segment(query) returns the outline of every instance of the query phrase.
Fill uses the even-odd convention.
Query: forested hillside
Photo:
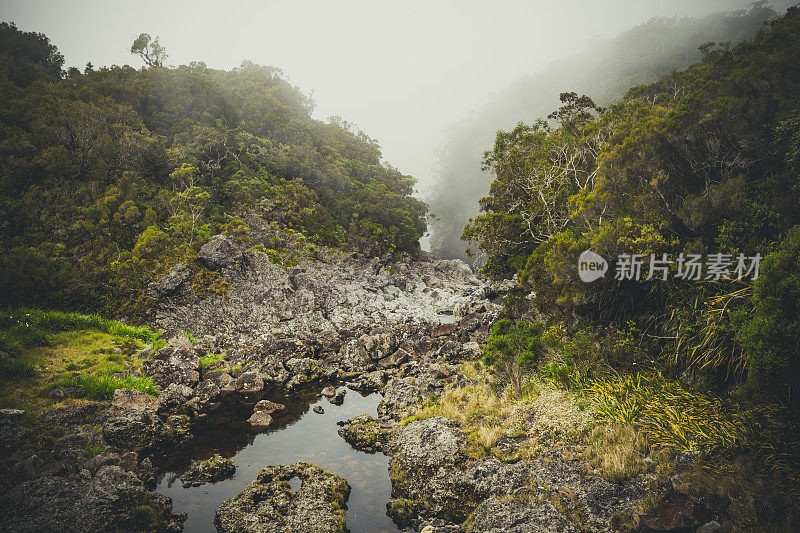
[[[165,50],[153,47],[148,38],[133,44],[149,65],[142,69],[125,66],[63,70],[64,58],[45,35],[18,30],[12,23],[0,26],[0,261],[0,304],[21,303],[128,314],[138,312],[146,285],[180,261],[192,267],[197,291],[215,290],[216,276],[195,263],[197,249],[213,235],[223,232],[239,236],[278,262],[294,254],[315,254],[314,245],[341,247],[372,254],[415,252],[425,227],[425,205],[410,197],[414,180],[382,162],[378,143],[340,119],[323,122],[312,119],[313,101],[288,82],[280,70],[247,62],[230,71],[211,69],[200,63],[167,68],[161,65]],[[269,225],[250,237],[242,217],[248,213]]]
[[[777,15],[761,1],[745,11],[716,14],[700,18],[671,18],[657,17],[624,32],[608,42],[594,42],[577,55],[557,61],[541,72],[515,81],[492,97],[490,101],[462,122],[454,126],[440,153],[436,177],[429,199],[430,209],[435,218],[431,225],[432,252],[443,257],[465,257],[464,252],[470,245],[459,239],[467,220],[479,213],[478,200],[488,192],[491,174],[481,170],[481,155],[493,146],[493,132],[502,129],[511,129],[520,121],[530,122],[549,113],[558,103],[558,94],[567,90],[589,95],[598,105],[605,106],[623,97],[631,86],[655,82],[659,77],[688,66],[701,58],[700,46],[710,41],[738,43],[753,36],[767,20]]]
[[[648,85],[636,86],[619,102],[605,109],[597,106],[590,98],[564,92],[562,107],[545,119],[498,133],[494,147],[484,160],[495,176],[489,195],[480,202],[484,213],[471,221],[463,234],[486,254],[485,273],[495,276],[518,274],[521,284],[535,291],[539,308],[628,331],[647,358],[660,353],[662,363],[679,375],[686,370],[715,388],[746,382],[738,391],[746,396],[761,393],[799,404],[800,364],[796,348],[800,342],[800,269],[797,265],[800,247],[800,10],[793,8],[784,17],[739,46],[708,45],[700,62]],[[676,279],[676,263],[667,275],[645,281],[650,256],[676,258],[681,254],[764,256],[759,275],[736,279],[732,269],[720,278],[704,270],[700,282]],[[580,282],[577,271],[578,255],[589,248],[613,263],[605,277],[593,283]],[[615,259],[621,254],[641,254],[645,259],[642,280],[615,279]],[[645,362],[621,359],[620,366]]]

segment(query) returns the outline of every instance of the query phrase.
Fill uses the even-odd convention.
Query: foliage
[[[223,356],[216,354],[211,353],[199,359],[199,367],[203,370],[211,364],[218,361],[223,360]]]
[[[598,380],[585,390],[594,401],[599,417],[606,421],[635,427],[643,432],[651,446],[677,453],[687,452],[708,454],[723,450],[731,450],[745,443],[748,428],[745,415],[732,412],[718,399],[706,394],[690,391],[680,386],[677,382],[666,380],[655,374],[626,374],[616,379]]]
[[[0,115],[0,216],[5,221],[0,243],[0,304],[83,309],[115,316],[142,314],[152,305],[146,286],[182,262],[193,275],[192,289],[198,297],[226,293],[226,286],[197,261],[197,250],[215,234],[225,233],[250,246],[261,245],[278,257],[295,253],[294,244],[313,257],[320,245],[346,248],[370,254],[415,253],[425,228],[425,205],[411,197],[414,180],[382,162],[378,143],[339,118],[324,122],[312,119],[313,101],[287,81],[280,70],[246,62],[231,71],[212,70],[202,63],[165,68],[159,42],[143,34],[132,48],[153,66],[139,70],[123,65],[60,73],[59,57],[44,36],[24,33],[6,24],[0,33],[0,42],[26,42],[25,46],[6,46],[0,52],[13,58],[2,65],[21,65],[37,76],[34,84],[6,71],[0,78],[3,111]],[[51,50],[50,60],[41,59],[44,50]],[[57,63],[55,76],[46,69]]]
[[[765,390],[782,390],[782,398],[799,398],[791,389],[800,383],[791,347],[797,345],[795,269],[787,257],[797,253],[792,228],[800,223],[798,173],[800,83],[795,66],[800,62],[800,8],[790,8],[786,15],[735,48],[712,43],[702,48],[703,59],[686,69],[664,76],[658,82],[635,87],[620,101],[604,109],[586,96],[563,92],[562,107],[543,120],[499,132],[484,161],[495,177],[487,197],[480,201],[483,213],[470,221],[463,233],[487,256],[483,271],[494,278],[517,274],[523,286],[537,293],[536,303],[543,311],[575,313],[605,327],[633,323],[641,340],[610,350],[627,366],[641,363],[641,352],[660,352],[674,371],[708,375],[717,386],[749,377],[750,384]],[[579,281],[576,268],[578,255],[588,248],[609,260],[623,253],[675,257],[682,253],[780,254],[764,264],[752,290],[745,280],[721,279],[694,283],[673,278],[645,281],[615,280],[613,274],[590,284]],[[563,369],[552,367],[553,379],[566,379]],[[770,89],[763,88],[763,79],[770,79]]]
[[[513,323],[509,318],[504,318],[495,323],[491,328],[489,338],[484,348],[483,362],[505,381],[510,384],[512,391],[516,394],[520,394],[525,371],[532,370],[545,350],[545,345],[541,338],[544,327],[542,323],[531,324],[523,322]]]

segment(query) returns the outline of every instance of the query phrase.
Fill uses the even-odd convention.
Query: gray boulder
[[[343,477],[324,471],[311,463],[301,462],[290,465],[269,466],[261,470],[256,479],[235,497],[225,500],[216,513],[215,524],[221,533],[276,533],[290,531],[297,533],[336,533],[346,530],[346,504],[351,488]],[[293,490],[289,482],[296,477],[300,482],[299,488]]]
[[[220,234],[215,236],[207,243],[200,248],[198,255],[198,259],[210,269],[214,270],[218,270],[238,264],[242,260],[243,255],[232,239],[224,235]]]

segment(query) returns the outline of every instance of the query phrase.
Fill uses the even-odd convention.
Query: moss
[[[193,293],[199,298],[206,298],[220,296],[228,299],[231,286],[218,272],[209,270],[205,268],[201,268],[193,277],[191,287]]]

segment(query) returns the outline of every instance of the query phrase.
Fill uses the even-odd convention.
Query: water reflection
[[[173,499],[173,512],[185,512],[189,515],[184,528],[186,532],[214,532],[214,513],[224,499],[236,495],[248,483],[254,480],[260,469],[268,465],[307,461],[347,479],[352,489],[348,502],[347,526],[354,532],[397,532],[397,528],[385,514],[385,505],[390,499],[391,486],[388,474],[388,458],[381,453],[367,454],[354,450],[337,433],[337,421],[368,413],[375,416],[380,394],[364,396],[349,390],[343,405],[335,406],[318,396],[318,390],[304,395],[293,395],[291,401],[284,398],[269,398],[285,404],[287,408],[277,420],[275,427],[261,434],[252,434],[238,416],[236,421],[205,431],[193,445],[185,447],[175,456],[165,458],[162,467],[166,473],[155,490]],[[178,476],[195,460],[210,457],[214,452],[234,460],[236,471],[234,478],[197,487],[183,488]],[[324,414],[318,414],[311,411],[316,404],[324,407]]]

